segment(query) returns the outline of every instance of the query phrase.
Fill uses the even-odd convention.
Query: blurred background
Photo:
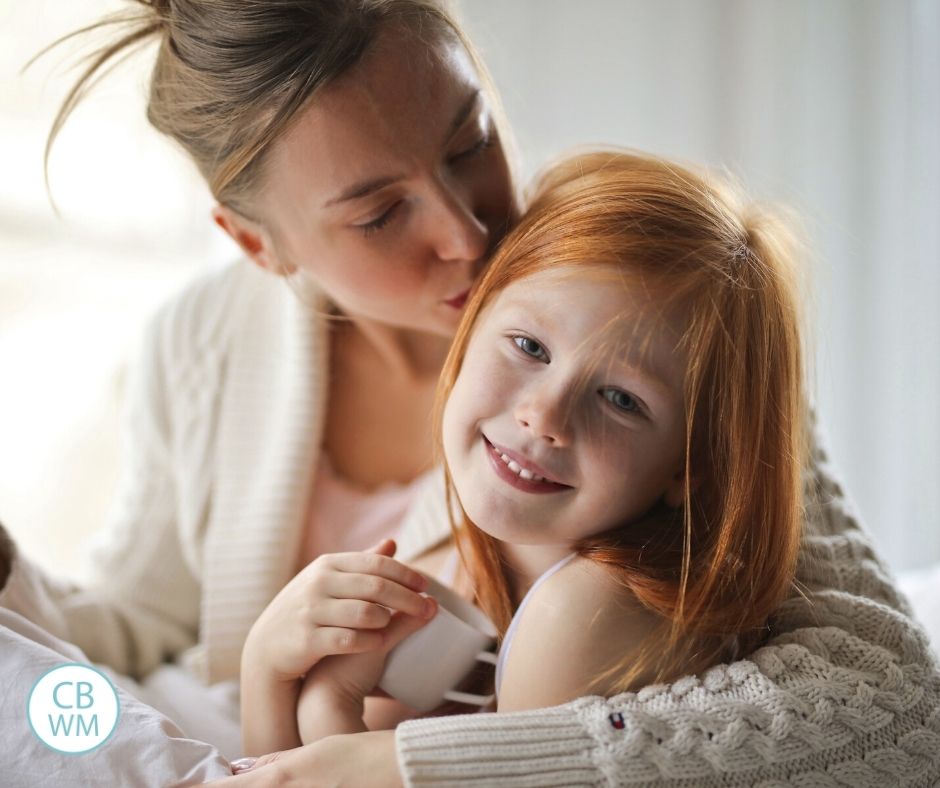
[[[462,0],[458,6],[503,95],[526,175],[575,144],[615,143],[728,168],[742,178],[756,196],[791,205],[803,214],[813,251],[815,364],[814,390],[826,441],[850,494],[882,553],[898,571],[940,562],[940,2],[930,0]],[[75,575],[82,541],[105,522],[117,470],[122,370],[141,326],[156,306],[203,269],[234,258],[238,252],[209,221],[209,195],[188,161],[147,126],[144,113],[149,50],[121,65],[84,102],[65,129],[50,160],[51,188],[62,215],[55,216],[45,192],[42,160],[45,137],[83,47],[64,45],[21,74],[22,67],[42,46],[122,5],[112,0],[0,0],[0,114],[0,515],[27,551],[47,565]]]

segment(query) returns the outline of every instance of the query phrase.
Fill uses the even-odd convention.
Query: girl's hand
[[[256,621],[247,638],[243,654],[243,670],[289,683],[306,674],[322,657],[338,654],[354,654],[381,649],[387,638],[386,629],[395,611],[424,620],[431,618],[436,610],[434,603],[419,594],[428,585],[424,576],[392,558],[397,547],[392,539],[386,539],[367,551],[322,555],[308,565],[281,590]]]
[[[302,742],[306,744],[335,734],[363,732],[369,729],[364,718],[366,696],[372,694],[381,678],[388,653],[403,640],[427,624],[428,620],[396,613],[387,629],[387,639],[381,648],[373,651],[347,655],[332,655],[321,660],[306,676],[297,704],[298,730]]]
[[[272,753],[256,759],[250,769],[237,769],[235,776],[221,779],[210,784],[216,788],[266,788],[274,786],[290,786],[294,788],[400,788],[404,785],[399,771],[395,748],[394,731],[388,730],[363,733],[333,736],[296,749]]]

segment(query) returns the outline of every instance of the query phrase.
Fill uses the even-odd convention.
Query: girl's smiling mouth
[[[491,465],[499,478],[521,491],[532,493],[550,493],[559,492],[574,489],[569,485],[554,481],[547,472],[511,450],[496,446],[484,434],[483,438],[485,449]]]

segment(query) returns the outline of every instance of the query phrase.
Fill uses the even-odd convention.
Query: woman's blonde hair
[[[119,13],[54,42],[53,47],[65,40],[104,27],[121,31],[112,42],[89,55],[89,64],[68,93],[55,118],[46,145],[46,167],[52,146],[68,117],[107,65],[138,46],[156,40],[159,46],[150,85],[147,115],[152,126],[178,142],[194,161],[218,201],[250,216],[250,198],[257,189],[265,154],[316,94],[356,64],[384,29],[397,25],[413,33],[417,46],[431,46],[445,36],[460,42],[469,54],[492,101],[501,139],[508,144],[507,133],[493,85],[478,55],[444,0],[133,0],[137,8]]]
[[[505,241],[471,297],[442,374],[437,403],[438,434],[443,407],[459,373],[476,320],[487,303],[509,284],[544,269],[603,264],[615,267],[625,282],[639,285],[685,323],[678,347],[689,359],[685,377],[685,497],[679,510],[660,504],[640,520],[580,541],[577,554],[606,566],[641,604],[662,618],[662,636],[642,650],[640,659],[611,667],[615,687],[626,690],[641,677],[662,680],[701,669],[732,654],[732,643],[747,650],[765,636],[768,617],[791,591],[801,529],[801,474],[806,449],[799,279],[794,235],[776,215],[745,202],[728,181],[654,157],[618,149],[572,156],[545,172],[523,221]],[[455,528],[458,545],[473,578],[478,601],[505,633],[514,608],[497,541],[475,526],[461,509]],[[447,468],[448,496],[455,499],[453,483]]]

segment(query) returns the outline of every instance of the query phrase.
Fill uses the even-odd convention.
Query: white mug
[[[450,589],[429,577],[427,594],[435,598],[439,608],[437,614],[429,623],[397,645],[388,655],[383,675],[378,686],[391,696],[421,712],[431,711],[445,701],[455,701],[480,706],[488,705],[494,697],[460,692],[453,690],[470,672],[475,662],[480,661],[495,665],[498,657],[487,650],[496,641],[497,633],[494,625],[482,611]]]

